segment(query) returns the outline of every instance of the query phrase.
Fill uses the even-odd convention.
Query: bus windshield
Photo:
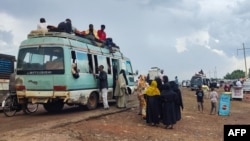
[[[35,47],[33,48],[28,48],[20,49],[19,51],[17,65],[17,73],[35,71],[47,71],[50,73],[62,73],[62,70],[64,70],[64,58],[63,49],[60,47]]]
[[[191,83],[198,85],[198,84],[202,84],[202,78],[200,77],[195,77],[195,76],[191,78]]]

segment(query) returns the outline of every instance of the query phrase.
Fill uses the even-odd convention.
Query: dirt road
[[[137,113],[138,113],[138,104],[136,95],[130,96],[129,104],[129,108],[121,110],[116,108],[113,103],[110,110],[103,110],[101,104],[97,110],[88,111],[74,107],[66,107],[61,113],[55,114],[48,114],[41,106],[38,112],[31,115],[25,115],[20,112],[14,117],[6,118],[2,112],[0,116],[0,141],[25,141],[29,140],[36,141],[99,141],[103,140],[116,141],[139,141],[143,140],[148,141],[198,141],[202,140],[211,141],[223,141],[223,130],[224,124],[250,124],[250,102],[231,100],[231,111],[229,116],[209,115],[210,103],[209,99],[205,99],[205,111],[201,113],[197,111],[196,100],[194,94],[194,92],[187,88],[181,88],[183,97],[184,109],[182,112],[182,119],[175,125],[173,130],[169,129],[165,129],[163,125],[156,127],[148,126]],[[220,94],[223,89],[217,89]]]

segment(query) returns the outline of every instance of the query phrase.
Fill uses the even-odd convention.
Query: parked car
[[[183,80],[181,85],[183,86],[181,87],[190,87],[190,80]]]
[[[243,93],[246,94],[250,94],[250,80],[246,80],[243,84]]]
[[[182,83],[182,87],[186,87],[186,80],[183,80]]]
[[[216,79],[211,79],[210,82],[210,88],[213,88],[211,87],[215,88],[219,88],[220,86],[220,84],[218,80]]]
[[[190,80],[187,80],[186,83],[186,87],[190,87],[191,84]]]

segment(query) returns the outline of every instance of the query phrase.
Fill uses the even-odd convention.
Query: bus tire
[[[51,113],[55,113],[60,112],[63,108],[64,104],[62,100],[56,100],[51,102],[45,103],[43,105],[44,108],[47,112]]]
[[[23,111],[26,115],[27,114],[35,113],[38,109],[39,104],[27,103],[28,104],[24,104],[23,107]]]
[[[97,108],[98,102],[98,97],[96,93],[92,92],[89,97],[88,99],[87,106],[88,110],[92,110]]]

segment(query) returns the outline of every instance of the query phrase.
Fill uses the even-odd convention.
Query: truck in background
[[[162,80],[162,75],[164,70],[161,69],[157,67],[151,67],[148,72],[147,77],[147,83],[150,84],[152,80],[155,80],[155,78],[160,77]]]
[[[0,54],[0,104],[2,104],[2,102],[8,93],[9,91],[9,82],[10,76],[13,72],[14,74],[14,65],[16,58],[15,60],[15,56],[11,55],[4,54]]]
[[[201,86],[206,85],[209,89],[210,85],[210,79],[208,78],[205,77],[207,76],[200,74],[195,74],[195,75],[191,77],[190,86],[191,90],[194,91],[192,90],[197,90],[199,86]]]
[[[149,80],[153,80],[157,77],[160,77],[161,75],[161,69],[157,67],[151,67],[148,72],[149,77],[148,75],[149,79]]]

